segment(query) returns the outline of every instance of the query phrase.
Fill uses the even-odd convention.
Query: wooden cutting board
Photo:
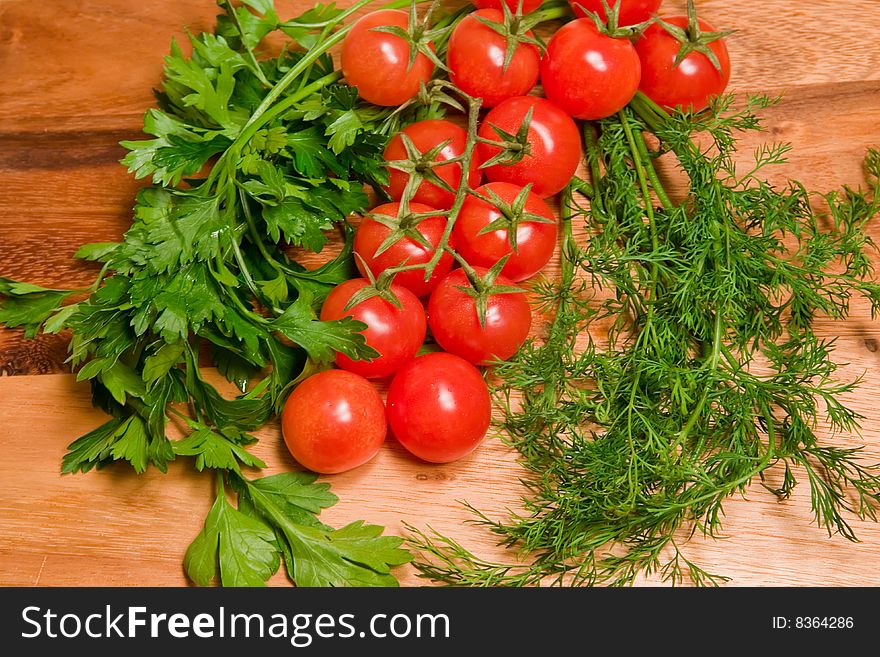
[[[138,137],[143,111],[152,104],[151,89],[159,83],[163,56],[172,36],[209,29],[217,8],[212,0],[177,2],[170,0],[77,0],[41,2],[0,0],[0,274],[49,286],[74,287],[91,283],[95,270],[70,258],[80,243],[117,240],[128,226],[136,183],[117,162],[124,152],[117,142]],[[0,585],[185,585],[182,555],[196,533],[211,502],[211,478],[175,462],[166,476],[154,471],[139,477],[122,465],[82,476],[59,476],[59,464],[68,442],[103,422],[102,414],[90,407],[88,387],[64,372],[64,338],[23,339],[19,331],[0,330]],[[719,26],[739,30],[730,39],[734,90],[784,92],[784,101],[767,113],[766,141],[791,141],[795,148],[789,163],[774,174],[776,183],[795,175],[817,191],[863,183],[861,159],[868,146],[880,144],[880,8],[877,0],[807,0],[796,3],[706,0],[697,2],[702,16]],[[331,480],[342,501],[321,518],[333,525],[360,518],[401,532],[401,521],[446,532],[484,556],[507,558],[484,531],[463,523],[470,515],[456,502],[465,499],[492,517],[502,518],[506,508],[515,507],[522,491],[515,454],[491,437],[475,454],[454,464],[438,466],[417,462],[392,442],[370,464]],[[852,544],[812,526],[808,489],[802,488],[787,502],[779,503],[759,486],[752,486],[747,499],[732,499],[726,507],[726,540],[692,542],[686,554],[711,571],[727,574],[739,585],[880,585],[880,524],[853,521],[862,543]],[[818,322],[822,336],[837,336],[842,378],[864,374],[864,385],[847,401],[866,416],[861,437],[837,437],[837,443],[865,444],[865,460],[880,462],[880,326],[860,303],[847,323]],[[274,422],[257,433],[262,440],[255,451],[269,463],[271,474],[294,467]],[[292,15],[308,4],[305,0],[278,1],[284,15]],[[398,573],[405,584],[422,583],[406,567]],[[680,13],[684,0],[666,0],[664,11]],[[880,241],[880,224],[868,229]],[[287,582],[280,573],[272,583]]]

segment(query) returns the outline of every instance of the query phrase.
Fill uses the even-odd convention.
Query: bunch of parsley
[[[62,464],[63,473],[86,472],[117,460],[127,460],[138,473],[152,465],[164,472],[176,456],[193,457],[196,468],[217,472],[217,499],[185,560],[187,574],[198,584],[209,584],[218,574],[224,585],[262,585],[285,562],[290,577],[299,585],[396,585],[389,568],[410,561],[398,537],[381,537],[382,528],[357,522],[337,530],[318,522],[316,515],[337,500],[314,476],[295,472],[250,480],[241,469],[265,465],[246,448],[256,440],[250,433],[279,410],[290,385],[340,352],[356,359],[375,357],[361,333],[365,325],[351,319],[319,322],[315,312],[331,287],[351,276],[350,239],[338,258],[311,272],[285,255],[284,244],[320,252],[331,228],[368,204],[365,188],[387,182],[381,153],[387,137],[407,116],[360,104],[355,90],[342,84],[327,51],[344,37],[343,20],[372,0],[364,0],[346,11],[319,5],[293,20],[280,21],[272,0],[245,0],[239,7],[223,0],[214,32],[190,36],[191,56],[173,42],[156,108],[148,111],[143,126],[150,139],[124,142],[128,170],[153,182],[137,195],[133,223],[121,242],[84,245],[76,255],[103,264],[100,275],[90,290],[52,290],[0,277],[0,325],[23,327],[27,336],[71,330],[70,360],[79,380],[91,381],[94,402],[112,417],[106,423],[71,444]],[[242,392],[235,399],[226,398],[199,373],[199,353],[206,345],[220,372]],[[266,36],[280,30],[298,45],[272,57],[260,57]],[[171,417],[186,429],[184,438],[172,441],[165,433]],[[239,495],[237,508],[227,500],[227,488]],[[411,120],[431,109],[410,109]]]

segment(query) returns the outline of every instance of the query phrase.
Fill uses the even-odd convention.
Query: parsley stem
[[[251,47],[245,46],[245,51],[252,71],[263,85],[269,86],[270,84],[258,62]],[[232,6],[230,0],[221,0],[218,4],[225,9],[227,14],[235,25],[236,28],[240,34],[246,34],[246,31],[241,24],[238,14]]]
[[[251,211],[249,205],[247,196],[244,190],[239,188],[239,197],[243,212],[248,227],[248,231],[252,243],[256,245],[262,256],[271,267],[280,273],[285,273],[285,268],[269,253],[261,236],[257,228]]]
[[[354,24],[343,24],[347,18],[376,0],[359,0],[326,25],[318,41],[274,86],[255,110],[230,148],[231,151],[239,148],[250,140],[253,136],[268,121],[264,117],[289,86],[311,67],[314,62],[343,40]],[[336,71],[310,85],[301,89],[284,100],[287,106],[297,102],[319,88],[341,78],[341,72]],[[398,0],[387,4],[382,8],[397,8],[410,5],[410,0]],[[338,25],[342,25],[338,31],[329,36],[330,29]],[[274,111],[269,115],[270,119],[281,112]],[[335,76],[333,80],[328,80],[331,76]],[[315,87],[321,81],[325,82]]]
[[[255,110],[237,138],[231,148],[239,147],[248,141],[265,122],[261,120],[262,116],[274,105],[290,84],[294,81],[320,57],[338,43],[342,41],[352,26],[347,24],[331,36],[319,41],[285,74],[267,94],[260,104]],[[322,34],[326,34],[332,26],[342,24],[346,18],[375,0],[359,0],[327,26]]]
[[[232,146],[247,143],[260,128],[270,122],[289,109],[289,108],[320,89],[341,79],[342,71],[335,71],[322,77],[285,98],[269,109],[264,110],[258,115],[259,107]],[[277,89],[284,82],[283,78],[275,88]],[[299,63],[291,70],[292,71],[298,67]]]

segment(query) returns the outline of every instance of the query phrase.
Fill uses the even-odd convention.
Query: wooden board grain
[[[133,196],[139,185],[116,162],[124,154],[117,141],[137,137],[143,111],[150,106],[170,37],[209,28],[217,9],[213,2],[85,0],[32,3],[21,0],[0,0],[0,274],[58,287],[89,284],[95,269],[69,258],[81,243],[117,239],[128,225]],[[193,473],[185,463],[173,464],[167,476],[154,472],[137,478],[122,464],[84,476],[59,476],[59,461],[69,441],[102,422],[102,414],[90,407],[88,387],[64,373],[65,337],[24,341],[18,331],[0,332],[0,584],[184,585],[181,558],[210,504],[211,478]],[[768,132],[743,144],[742,159],[762,139],[794,143],[790,163],[774,174],[775,183],[793,175],[819,191],[864,181],[860,159],[868,145],[880,144],[880,2],[855,0],[843,6],[829,0],[806,1],[781,11],[777,2],[706,0],[698,3],[703,16],[721,27],[738,28],[730,40],[734,69],[732,88],[742,91],[771,89],[784,92],[785,100],[767,113]],[[436,466],[420,463],[390,442],[369,465],[331,479],[342,502],[324,515],[333,524],[363,518],[400,532],[402,520],[448,532],[484,556],[505,558],[485,532],[462,522],[469,516],[455,501],[467,500],[496,518],[518,503],[522,470],[497,438],[489,438],[477,453],[455,464]],[[784,504],[754,485],[747,500],[732,500],[726,508],[726,541],[693,541],[687,554],[704,566],[734,577],[733,584],[836,585],[880,584],[880,526],[866,521],[853,523],[864,542],[854,545],[812,527],[808,491],[803,488]],[[866,443],[865,460],[880,461],[880,326],[860,303],[847,323],[818,322],[822,335],[837,336],[842,378],[865,374],[864,386],[848,400],[866,416],[862,438],[837,437],[836,442]],[[274,422],[261,430],[256,451],[277,472],[294,467]],[[278,2],[284,14],[294,14],[306,1]],[[412,569],[401,569],[403,583],[419,584]],[[667,11],[680,11],[685,2],[666,0]],[[674,180],[673,164],[667,161],[664,175]],[[880,241],[880,226],[869,230]]]

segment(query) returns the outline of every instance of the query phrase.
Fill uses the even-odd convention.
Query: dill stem
[[[663,124],[669,116],[666,111],[641,92],[637,92],[635,96],[630,102],[629,106],[647,125],[650,130],[656,134],[661,131]]]
[[[574,275],[574,263],[570,256],[571,248],[573,240],[573,230],[572,226],[573,212],[572,205],[573,201],[572,194],[574,185],[571,182],[563,191],[560,198],[561,212],[561,220],[563,231],[561,246],[561,276],[563,285],[570,285]]]
[[[599,189],[601,178],[601,173],[599,165],[599,157],[600,157],[594,124],[585,123],[583,129],[583,134],[586,147],[586,157],[590,172],[593,193],[590,199],[591,206],[598,209],[600,215],[605,215],[604,206]]]
[[[669,198],[661,181],[648,151],[647,144],[641,131],[636,132],[636,144],[643,161],[653,189],[664,209],[669,210],[673,209],[674,205]]]
[[[617,114],[621,123],[628,143],[633,164],[639,180],[644,205],[648,219],[652,249],[655,254],[659,251],[659,241],[657,233],[653,204],[643,163],[638,150],[628,117],[624,109]],[[656,261],[652,260],[650,264],[650,298],[648,299],[644,330],[639,336],[639,340],[644,336],[648,336],[649,332],[654,333],[653,321],[655,312],[654,303],[657,297],[657,289],[659,282],[659,272]]]
[[[671,451],[676,451],[680,445],[682,445],[700,417],[708,397],[709,386],[705,385],[700,400],[690,415],[685,425],[674,441],[671,446]],[[722,316],[721,312],[716,312],[714,323],[712,350],[710,354],[709,364],[709,368],[713,370],[717,369],[721,352],[723,348],[722,338],[723,330]]]
[[[560,199],[562,229],[563,229],[561,244],[561,269],[560,292],[558,296],[556,310],[550,331],[554,332],[558,329],[562,316],[567,308],[568,294],[574,280],[575,266],[571,253],[574,241],[572,224],[573,214],[573,199],[572,194],[574,187],[573,181],[563,189]]]
[[[645,167],[639,152],[628,117],[623,109],[618,114],[630,148],[633,164],[639,180],[646,212],[649,222],[650,232],[652,247],[655,252],[659,250],[659,242],[656,229],[655,219],[653,205],[648,185]],[[651,266],[652,272],[652,277],[656,282],[656,263],[652,262]]]

